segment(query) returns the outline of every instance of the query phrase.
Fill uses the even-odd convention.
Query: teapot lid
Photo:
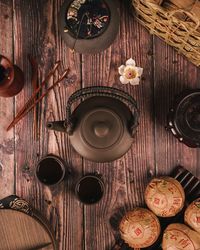
[[[82,89],[76,92],[69,98],[67,108],[67,118],[65,122],[65,126],[70,137],[71,144],[80,155],[92,161],[99,162],[106,162],[115,160],[125,154],[131,146],[133,139],[133,135],[136,131],[136,128],[138,124],[138,120],[139,112],[137,108],[135,100],[129,95],[123,91],[114,88],[106,87],[97,87],[99,86]],[[73,102],[82,97],[90,97],[79,104],[71,115],[71,106]],[[125,104],[129,103],[130,107]]]
[[[124,129],[122,121],[117,113],[116,113],[111,109],[101,107],[92,110],[86,113],[83,117],[80,126],[80,135],[81,137],[84,141],[86,143],[90,146],[97,149],[105,149],[111,147],[119,141],[122,136],[124,132]]]

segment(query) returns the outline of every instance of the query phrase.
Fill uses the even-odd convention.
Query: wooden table
[[[0,0],[0,53],[14,61],[25,73],[25,88],[14,98],[0,98],[0,198],[15,193],[28,201],[44,215],[49,219],[54,228],[57,222],[56,233],[60,243],[59,249],[74,250],[110,250],[114,242],[114,237],[108,220],[120,207],[127,210],[144,203],[143,193],[146,185],[152,176],[169,173],[176,165],[183,165],[195,175],[200,178],[200,150],[192,149],[178,142],[170,133],[165,130],[166,116],[176,94],[188,87],[195,88],[200,87],[200,70],[159,39],[149,34],[129,13],[124,1],[121,1],[120,11],[121,15],[120,32],[113,45],[100,54],[90,55],[81,55],[70,51],[59,34],[57,18],[63,0],[12,0]],[[120,159],[112,163],[96,164],[81,158],[72,148],[66,134],[46,130],[45,124],[49,120],[65,119],[65,107],[69,96],[75,91],[83,87],[97,85],[113,86],[129,92],[137,100],[141,113],[140,124],[131,150]],[[56,60],[62,60],[63,68],[69,66],[71,70],[70,81],[74,83],[67,88],[64,84],[50,93],[43,101],[39,107],[40,137],[38,141],[33,138],[33,112],[29,113],[15,128],[6,133],[6,127],[19,109],[32,93],[31,78],[31,68],[27,57],[28,53],[36,57],[40,67],[39,77],[40,82],[52,67]],[[40,158],[49,153],[54,153],[64,158],[72,172],[68,179],[56,188],[45,187],[38,183],[34,175],[36,163]],[[74,194],[74,183],[85,173],[99,171],[103,176],[106,186],[105,194],[101,202],[96,205],[85,206],[78,201]],[[131,57],[136,60],[137,65],[145,68],[140,86],[123,85],[119,82],[118,67]],[[52,79],[48,85],[52,84]]]

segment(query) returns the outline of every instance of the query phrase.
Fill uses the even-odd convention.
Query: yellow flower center
[[[132,67],[127,67],[126,69],[125,67],[124,74],[124,75],[128,80],[133,79],[137,76],[137,74],[136,70]]]

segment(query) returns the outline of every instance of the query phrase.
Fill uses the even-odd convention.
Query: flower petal
[[[126,61],[126,65],[136,66],[134,65],[136,65],[135,60],[134,60],[131,58]]]
[[[128,84],[129,83],[129,79],[128,81],[124,76],[120,76],[120,78],[119,78],[121,83],[124,84]]]
[[[125,65],[120,65],[122,66],[118,67],[118,71],[120,75],[123,75],[125,67]]]
[[[132,79],[130,82],[131,85],[139,85],[140,78],[139,80],[138,76],[137,78]]]
[[[139,77],[143,74],[143,68],[137,67],[135,67],[135,68],[137,72]]]

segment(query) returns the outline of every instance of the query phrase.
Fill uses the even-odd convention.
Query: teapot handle
[[[95,96],[109,97],[117,99],[121,101],[127,105],[129,107],[132,114],[132,118],[129,125],[130,132],[132,136],[133,136],[135,132],[138,125],[139,113],[136,102],[129,94],[119,89],[113,88],[114,87],[98,86],[92,86],[94,87],[89,87],[81,89],[72,94],[68,100],[66,111],[67,115],[66,116],[65,125],[68,134],[72,134],[73,133],[74,125],[74,121],[72,116],[72,112],[71,108],[72,104],[82,98],[89,98]]]

